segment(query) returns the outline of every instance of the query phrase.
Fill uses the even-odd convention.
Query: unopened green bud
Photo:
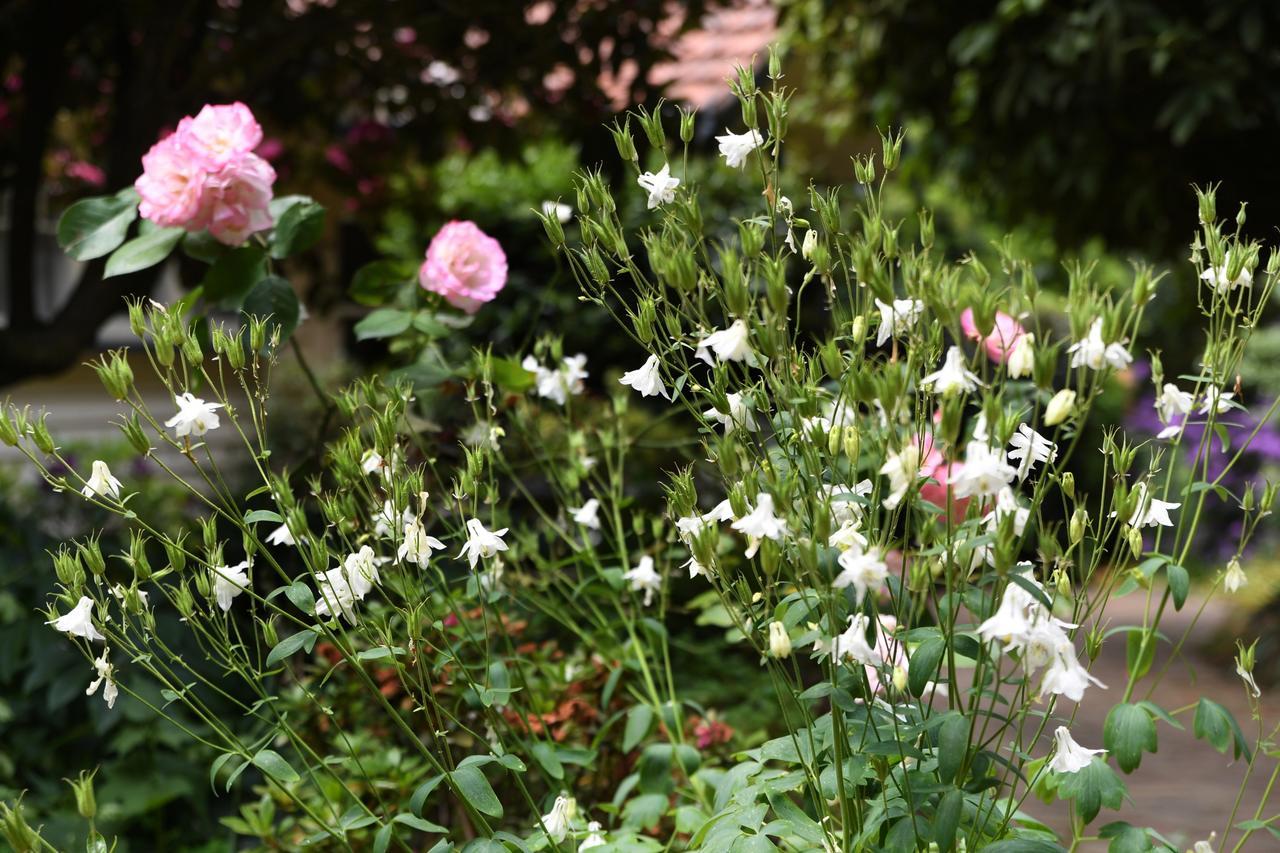
[[[692,110],[688,110],[682,107],[679,111],[680,119],[680,137],[683,143],[687,144],[691,143],[694,137],[696,111]]]
[[[1274,504],[1277,488],[1276,483],[1269,481],[1264,484],[1262,497],[1259,503],[1259,511],[1264,514],[1270,513]]]
[[[78,556],[91,573],[95,576],[102,576],[106,568],[105,559],[100,548],[98,538],[96,534],[86,538],[83,542],[77,543]]]
[[[821,348],[819,352],[822,364],[827,376],[834,380],[838,380],[844,374],[845,366],[843,355],[834,340],[828,340]]]
[[[1134,559],[1138,559],[1141,555],[1143,550],[1143,539],[1141,531],[1138,528],[1130,526],[1127,530],[1126,535],[1129,546]]]
[[[858,315],[853,320],[850,334],[855,351],[860,351],[864,344],[867,332],[867,320],[865,315]]]
[[[842,449],[846,458],[853,462],[858,460],[860,453],[860,433],[856,426],[848,425],[841,430],[842,436]]]
[[[1055,426],[1064,422],[1074,414],[1077,393],[1071,389],[1062,389],[1055,394],[1046,407],[1044,422],[1046,426]]]
[[[145,456],[150,454],[152,447],[148,438],[136,413],[132,413],[118,425],[129,443],[135,451]]]
[[[629,125],[631,116],[627,116],[620,126],[616,120],[610,130],[620,157],[623,161],[632,162],[638,161],[638,155]],[[580,211],[586,209],[583,205],[579,204]]]
[[[21,436],[10,414],[9,407],[7,404],[2,408],[0,408],[0,441],[9,446],[16,446],[19,442]]]
[[[1075,478],[1073,472],[1067,471],[1062,474],[1060,478],[1060,484],[1063,494],[1069,499],[1074,499],[1075,495]]]
[[[93,780],[96,771],[88,772],[82,770],[77,780],[67,780],[72,788],[77,806],[77,810],[81,817],[87,820],[93,820],[96,815],[96,801]]]
[[[1077,507],[1070,520],[1069,525],[1069,533],[1070,543],[1073,545],[1079,544],[1084,537],[1088,524],[1089,519],[1088,512],[1082,507]]]
[[[30,432],[34,443],[41,452],[47,454],[52,454],[56,448],[53,438],[46,424],[47,414],[42,412],[39,418],[31,423]]]

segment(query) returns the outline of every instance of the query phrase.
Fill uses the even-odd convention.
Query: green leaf
[[[239,757],[234,753],[225,753],[213,761],[211,765],[209,778],[211,787],[216,795],[216,781],[219,774],[228,762]]]
[[[87,261],[109,254],[124,242],[129,227],[137,216],[138,194],[130,187],[115,195],[84,199],[70,206],[60,217],[57,227],[57,239],[60,247],[74,260]]]
[[[415,814],[419,814],[426,800],[445,778],[444,775],[438,775],[426,781],[415,790],[410,800],[410,810]]]
[[[357,340],[361,341],[391,337],[402,333],[408,329],[412,321],[412,315],[408,312],[402,310],[389,308],[382,308],[372,312],[357,323],[354,328]]]
[[[1157,644],[1156,637],[1152,635],[1143,648],[1144,631],[1140,628],[1127,628],[1126,641],[1126,660],[1128,672],[1135,681],[1143,677],[1150,669],[1153,663]]]
[[[278,782],[290,783],[299,781],[301,777],[297,773],[284,758],[274,751],[267,749],[262,749],[252,759],[253,764]]]
[[[383,259],[364,265],[355,274],[348,292],[352,299],[361,304],[376,307],[383,305],[412,282],[413,270],[408,264],[397,260]]]
[[[1189,571],[1180,565],[1169,564],[1166,569],[1169,587],[1176,610],[1181,610],[1187,599],[1190,583]]]
[[[1195,738],[1207,741],[1217,750],[1225,754],[1229,749],[1233,749],[1234,758],[1238,759],[1243,755],[1249,755],[1249,746],[1239,725],[1230,711],[1220,704],[1206,698],[1200,698],[1192,726]]]
[[[441,834],[448,834],[448,828],[421,818],[411,814],[402,813],[396,815],[393,819],[393,823],[402,824],[423,832]]]
[[[963,796],[960,790],[953,788],[945,793],[940,799],[935,812],[934,821],[934,840],[937,844],[940,853],[950,853],[954,845],[955,838],[963,806]]]
[[[276,512],[269,510],[253,510],[245,515],[244,522],[250,524],[261,522],[270,522],[278,524],[283,523],[283,518]]]
[[[673,783],[671,776],[673,750],[670,744],[649,744],[642,752],[638,765],[640,778],[639,789],[645,793],[664,793],[670,790]]]
[[[923,642],[910,654],[908,670],[908,688],[913,696],[919,697],[923,694],[926,684],[934,678],[946,649],[946,640],[941,637],[933,637]]]
[[[288,281],[278,276],[269,276],[257,282],[245,297],[242,309],[245,314],[265,318],[270,317],[270,325],[280,328],[279,337],[282,344],[289,337],[297,326],[300,318],[300,306],[296,294]]]
[[[1132,773],[1140,764],[1143,752],[1157,752],[1157,733],[1154,719],[1147,710],[1136,704],[1127,703],[1114,706],[1108,714],[1104,726],[1103,735],[1104,745],[1115,758],[1119,767],[1126,773]]]
[[[1046,840],[1026,838],[1002,840],[981,848],[986,853],[1064,853],[1065,848],[1055,843]]]
[[[271,256],[276,259],[282,259],[305,251],[310,248],[317,242],[323,231],[326,213],[325,208],[306,196],[288,197],[296,200],[276,218],[276,224],[271,240]]]
[[[647,829],[656,825],[665,813],[668,806],[668,797],[664,794],[653,793],[641,795],[629,801],[623,809],[623,821],[625,826]]]
[[[282,640],[273,647],[266,660],[265,666],[269,669],[301,649],[306,648],[308,652],[314,647],[318,635],[313,629],[305,629]]]
[[[1123,802],[1125,788],[1119,777],[1103,759],[1095,757],[1089,765],[1074,773],[1059,775],[1058,792],[1064,797],[1073,801],[1078,814],[1086,825],[1095,818],[1103,805],[1110,809],[1119,809]]]
[[[647,705],[636,705],[630,711],[627,718],[622,745],[623,752],[627,753],[634,749],[649,733],[654,717],[652,708]]]
[[[310,587],[302,581],[296,581],[285,588],[285,595],[298,609],[309,615],[313,614],[315,603],[314,595]]]
[[[503,817],[503,808],[493,789],[481,770],[474,766],[458,768],[450,774],[453,783],[465,801],[482,814],[497,818]]]
[[[382,826],[375,836],[373,847],[373,853],[385,853],[389,846],[393,835],[394,825],[389,823]]]
[[[227,307],[238,308],[249,291],[267,275],[266,256],[264,250],[257,246],[246,246],[232,249],[216,259],[205,274],[201,286],[204,298],[210,302],[226,303]]]
[[[111,255],[105,266],[104,279],[128,274],[154,266],[168,257],[185,232],[180,228],[161,228],[149,232],[126,242]]]
[[[539,741],[534,743],[531,749],[533,757],[548,775],[557,780],[563,779],[564,775],[563,766],[553,746],[545,742]]]
[[[949,784],[955,777],[968,751],[969,721],[959,712],[949,712],[938,730],[938,772],[940,780]]]
[[[508,393],[521,394],[531,388],[535,381],[535,375],[522,367],[518,361],[510,359],[492,358],[490,362],[494,381],[500,389]]]
[[[1103,826],[1098,833],[1101,838],[1110,839],[1108,847],[1108,853],[1147,853],[1153,849],[1152,843],[1146,831],[1123,821],[1117,821]]]

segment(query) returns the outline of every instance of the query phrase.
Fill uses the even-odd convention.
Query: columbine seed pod
[[[127,560],[133,568],[135,576],[139,582],[144,582],[151,578],[152,572],[145,548],[146,544],[145,536],[135,533],[131,538],[129,554]]]
[[[102,576],[105,571],[105,559],[100,548],[97,535],[89,537],[83,542],[77,544],[78,556],[94,576]]]
[[[92,772],[81,771],[79,778],[69,783],[73,790],[78,812],[85,820],[93,820],[96,815],[96,801],[93,780],[96,770]]]
[[[47,413],[42,413],[39,418],[30,425],[30,433],[35,444],[40,451],[46,454],[52,454],[56,448],[53,438],[47,427],[46,421],[47,417]]]
[[[623,161],[632,162],[638,161],[638,155],[629,125],[630,117],[629,115],[621,125],[615,120],[613,126],[610,130],[620,157]],[[578,209],[584,209],[581,204]]]
[[[8,407],[0,408],[0,441],[9,446],[16,446],[20,439],[20,435],[10,415]]]

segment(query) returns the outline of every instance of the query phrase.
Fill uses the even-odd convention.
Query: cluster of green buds
[[[92,367],[105,388],[112,398],[118,401],[126,400],[134,386],[134,376],[127,357],[127,352],[123,350],[114,350],[101,356],[98,361],[90,363]]]

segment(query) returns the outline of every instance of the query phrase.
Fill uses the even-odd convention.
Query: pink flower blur
[[[997,311],[991,334],[984,336],[976,326],[973,308],[966,308],[961,315],[961,325],[966,337],[982,343],[989,358],[993,361],[1003,363],[1025,331],[1018,321],[1006,313]]]
[[[273,223],[269,210],[276,174],[270,164],[252,151],[262,141],[262,130],[247,106],[239,103],[227,105],[207,105],[194,117],[184,117],[175,131],[157,142],[143,158],[143,173],[134,184],[141,198],[139,213],[162,227],[180,227],[192,232],[207,229],[217,240],[228,245],[240,245],[252,234],[270,228]]]
[[[450,221],[432,239],[426,254],[426,258],[419,271],[419,279],[422,287],[441,296],[452,305],[470,314],[476,313],[483,304],[494,299],[506,284],[508,269],[506,256],[500,244],[470,221]]]
[[[951,485],[963,469],[963,463],[957,462],[947,463],[942,453],[934,447],[932,436],[925,436],[921,446],[923,451],[918,475],[926,481],[920,486],[919,494],[922,499],[948,511],[954,523],[963,519],[969,503],[969,498],[957,499],[951,496]]]

